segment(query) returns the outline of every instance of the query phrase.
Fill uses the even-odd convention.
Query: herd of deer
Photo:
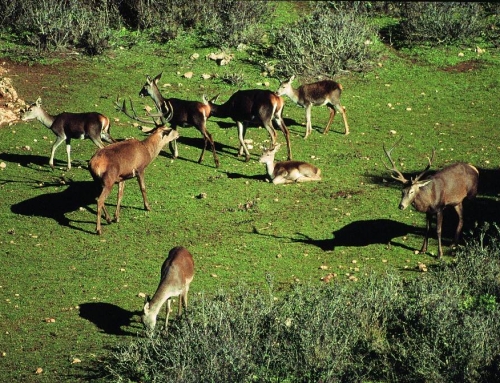
[[[321,180],[321,170],[306,162],[292,160],[289,132],[283,120],[284,95],[306,110],[306,138],[312,133],[311,112],[312,106],[326,105],[330,110],[330,117],[323,134],[327,134],[336,113],[342,114],[346,135],[349,134],[346,112],[340,101],[342,86],[335,81],[325,80],[293,88],[294,75],[287,81],[282,82],[276,92],[257,89],[236,91],[224,104],[215,104],[217,96],[209,100],[204,96],[202,102],[163,97],[158,88],[161,73],[152,79],[149,75],[139,93],[140,97],[150,96],[155,103],[157,114],[148,114],[155,126],[145,140],[129,139],[118,142],[111,137],[109,119],[100,113],[63,113],[52,117],[42,108],[40,98],[23,113],[22,120],[27,121],[37,119],[57,136],[52,148],[49,163],[54,168],[54,154],[58,146],[65,140],[67,155],[67,169],[71,169],[71,138],[90,138],[99,149],[89,161],[89,170],[94,180],[101,185],[102,190],[97,200],[97,215],[96,232],[101,235],[101,217],[103,213],[107,222],[112,223],[104,203],[114,185],[118,183],[118,196],[114,219],[118,223],[125,179],[137,178],[142,195],[145,209],[150,210],[146,195],[144,176],[145,168],[154,160],[168,142],[175,159],[178,155],[176,140],[179,136],[177,130],[178,126],[193,126],[203,134],[204,144],[198,163],[202,163],[206,147],[210,144],[216,168],[220,165],[213,139],[206,126],[208,117],[230,118],[238,125],[239,155],[245,154],[246,162],[251,158],[245,139],[245,134],[249,123],[264,125],[269,134],[272,148],[265,149],[258,162],[264,163],[268,174],[274,184],[314,181]],[[386,166],[392,177],[404,184],[399,208],[404,209],[411,204],[418,211],[426,214],[426,231],[421,251],[426,253],[432,216],[437,215],[438,257],[443,255],[441,240],[443,210],[449,206],[453,206],[459,217],[453,244],[458,244],[463,225],[463,199],[476,197],[478,186],[478,170],[470,164],[459,162],[446,167],[427,178],[422,178],[431,167],[434,150],[426,168],[416,177],[409,180],[398,170],[390,154],[397,143],[390,150],[383,149],[392,167]],[[170,297],[179,296],[179,314],[183,305],[187,308],[187,293],[194,274],[193,256],[184,247],[174,247],[162,265],[160,283],[154,296],[145,303],[142,321],[148,330],[154,330],[158,313],[163,304],[167,302],[166,328],[170,311]],[[286,140],[288,155],[287,161],[275,162],[275,155],[279,147],[275,126],[281,130]],[[117,101],[116,108],[131,118],[144,123],[152,121],[139,118],[130,101],[131,112],[127,109],[125,101],[121,106]],[[110,144],[105,147],[102,140]]]

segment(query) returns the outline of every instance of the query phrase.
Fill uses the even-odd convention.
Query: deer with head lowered
[[[97,200],[97,213],[96,234],[102,234],[101,225],[101,215],[104,210],[106,222],[111,223],[111,219],[105,206],[105,201],[113,188],[114,184],[118,183],[118,196],[115,214],[115,222],[119,222],[120,207],[124,189],[124,181],[136,177],[142,194],[145,210],[151,211],[147,200],[144,178],[144,173],[147,166],[154,160],[165,145],[178,137],[178,132],[155,122],[156,128],[150,132],[148,137],[142,141],[133,138],[111,144],[98,150],[89,161],[89,170],[94,180],[101,185],[102,190]],[[134,115],[129,114],[124,101],[122,108],[118,104],[117,107],[128,116],[141,122],[147,122],[137,117],[133,109]]]
[[[147,331],[151,332],[155,330],[158,313],[165,302],[167,303],[166,308],[165,330],[167,330],[169,315],[171,311],[171,297],[179,296],[178,316],[182,314],[182,306],[187,311],[189,288],[194,276],[194,261],[190,252],[182,246],[178,246],[171,249],[161,268],[161,275],[160,282],[156,291],[151,299],[148,295],[146,298],[141,319]]]
[[[435,152],[434,150],[426,168],[416,177],[408,181],[397,168],[394,161],[391,157],[391,152],[397,144],[388,150],[383,146],[384,151],[390,162],[392,167],[384,166],[391,171],[391,177],[401,182],[405,185],[402,191],[402,197],[398,207],[403,210],[411,204],[418,211],[426,214],[426,231],[422,247],[420,252],[427,252],[428,240],[432,217],[436,214],[436,227],[438,243],[438,258],[443,256],[441,237],[443,218],[443,210],[450,205],[454,208],[458,216],[458,223],[454,238],[454,245],[458,244],[463,225],[463,199],[468,198],[473,198],[477,195],[479,171],[473,166],[462,162],[455,163],[444,168],[427,178],[422,179],[431,166]]]
[[[273,184],[298,183],[312,181],[317,181],[321,180],[321,171],[315,166],[306,162],[296,161],[283,161],[275,162],[275,155],[281,146],[278,144],[272,149],[264,149],[263,154],[258,161],[266,165],[267,172],[273,183]]]
[[[160,92],[157,85],[163,73],[159,73],[154,79],[147,75],[146,82],[139,93],[140,97],[150,96],[153,100],[158,111],[164,113],[170,112],[164,108],[167,104],[173,106],[173,115],[170,121],[170,125],[174,130],[179,126],[193,126],[200,131],[204,139],[204,146],[198,161],[200,164],[203,160],[204,154],[208,143],[210,143],[216,167],[219,167],[219,160],[215,148],[215,144],[211,135],[206,128],[206,124],[207,120],[210,115],[210,106],[206,103],[182,100],[177,98],[171,98],[165,99]],[[173,147],[172,151],[174,158],[178,158],[178,151],[175,139],[172,143]]]
[[[67,160],[67,169],[71,170],[71,138],[80,139],[89,138],[98,148],[103,148],[104,145],[101,139],[108,143],[116,142],[110,135],[110,122],[107,117],[97,112],[77,113],[71,113],[65,112],[54,116],[47,113],[42,107],[41,98],[38,98],[35,103],[30,105],[20,118],[24,121],[28,121],[36,119],[52,131],[56,135],[56,139],[52,147],[49,165],[54,169],[54,157],[57,147],[64,141],[66,142]]]
[[[273,125],[274,122],[283,133],[287,144],[288,154],[288,160],[292,160],[292,155],[290,143],[289,131],[284,122],[282,117],[282,113],[284,105],[283,98],[268,90],[250,89],[252,90],[241,90],[236,92],[223,104],[215,104],[216,96],[210,100],[204,99],[211,108],[211,116],[222,118],[231,118],[236,122],[238,130],[238,136],[240,143],[239,155],[245,154],[247,163],[250,158],[250,154],[244,138],[248,123],[259,123],[263,124],[270,136],[273,148],[276,145],[277,135]]]
[[[340,102],[340,98],[342,91],[342,85],[332,80],[324,80],[313,83],[301,85],[296,89],[292,87],[292,83],[296,76],[292,76],[288,81],[281,82],[277,92],[278,96],[287,95],[293,102],[306,109],[306,128],[305,139],[312,133],[311,110],[313,106],[321,106],[326,105],[330,110],[330,118],[324,130],[324,134],[328,133],[331,124],[337,111],[342,115],[345,127],[345,135],[349,134],[349,128],[345,109]]]

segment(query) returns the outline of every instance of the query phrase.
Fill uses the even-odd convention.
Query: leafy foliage
[[[297,285],[282,297],[274,297],[271,282],[268,293],[241,288],[230,293],[220,291],[213,299],[199,298],[188,318],[177,318],[166,337],[159,335],[150,338],[141,338],[117,349],[108,359],[108,371],[118,380],[139,380],[151,382],[251,381],[267,382],[282,381],[296,382],[323,381],[355,382],[373,380],[411,382],[430,381],[461,381],[488,382],[500,378],[498,367],[500,351],[500,310],[496,302],[500,297],[500,243],[498,233],[486,247],[483,243],[484,235],[460,251],[455,264],[441,266],[424,277],[407,281],[392,273],[369,277],[358,283],[315,286]]]

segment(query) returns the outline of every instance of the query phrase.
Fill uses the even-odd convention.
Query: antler
[[[397,146],[402,139],[402,136],[401,139],[396,142],[389,150],[386,150],[385,145],[384,143],[383,145],[383,149],[390,162],[392,166],[392,168],[389,167],[382,161],[387,169],[391,171],[391,177],[403,183],[407,183],[408,181],[403,175],[396,167],[394,160],[391,157],[391,153],[393,149]],[[397,176],[396,176],[392,173],[396,173]]]
[[[165,102],[165,108],[168,112],[167,116],[163,113],[160,112],[156,114],[147,113],[150,118],[151,116],[152,121],[145,120],[137,116],[137,112],[134,110],[132,99],[130,99],[130,105],[132,112],[132,114],[128,111],[126,105],[126,101],[124,100],[122,105],[119,104],[119,97],[114,103],[117,110],[123,112],[127,116],[132,119],[145,124],[153,124],[157,127],[163,125],[163,123],[157,123],[155,120],[156,117],[163,118],[165,119],[165,122],[169,122],[172,118],[173,114],[173,109],[170,103]]]
[[[428,161],[428,165],[427,166],[413,181],[414,182],[418,181],[429,169],[431,166],[435,153],[435,148],[433,148],[431,158],[427,157]]]

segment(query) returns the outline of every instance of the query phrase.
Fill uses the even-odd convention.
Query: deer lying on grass
[[[168,256],[161,267],[161,276],[159,285],[152,299],[147,295],[143,310],[143,314],[141,319],[147,331],[151,332],[155,329],[158,313],[165,302],[167,302],[166,311],[165,330],[167,330],[169,315],[171,311],[171,304],[170,297],[179,296],[179,302],[178,315],[182,314],[182,305],[187,310],[189,286],[193,279],[194,273],[194,264],[193,257],[187,249],[179,246],[171,249]]]
[[[101,139],[109,143],[116,142],[109,134],[110,126],[110,122],[107,117],[99,113],[94,112],[82,113],[69,113],[65,112],[55,116],[49,115],[42,107],[41,98],[38,98],[34,104],[30,105],[28,109],[23,114],[21,118],[24,122],[36,119],[52,131],[56,135],[56,139],[52,147],[49,165],[54,169],[54,157],[57,147],[64,141],[66,141],[67,162],[67,169],[71,170],[71,160],[70,156],[71,150],[71,138],[80,139],[89,138],[98,148],[103,148],[104,145]]]
[[[259,162],[266,165],[267,172],[274,184],[279,184],[299,182],[317,181],[321,180],[321,171],[315,166],[305,162],[295,161],[286,161],[276,162],[274,161],[276,152],[279,150],[280,146],[278,143],[273,149],[267,150],[265,149],[262,156],[260,157]]]
[[[427,252],[428,239],[431,223],[431,219],[433,215],[437,216],[438,257],[442,257],[443,253],[441,240],[441,236],[443,217],[443,210],[449,206],[453,206],[458,216],[458,223],[454,238],[454,244],[458,245],[459,240],[463,225],[463,207],[462,203],[465,198],[474,198],[477,194],[479,172],[475,167],[469,164],[460,162],[448,166],[437,172],[426,179],[421,180],[422,176],[428,171],[432,163],[435,152],[434,150],[427,166],[415,179],[407,180],[396,167],[390,155],[397,143],[389,150],[383,149],[392,166],[391,168],[385,165],[387,169],[391,171],[391,177],[403,183],[405,186],[402,191],[402,198],[399,205],[400,209],[404,210],[411,204],[417,211],[426,213],[426,232],[420,252]]]
[[[144,172],[146,168],[157,156],[163,147],[169,142],[179,137],[175,130],[157,124],[157,128],[153,130],[145,140],[141,141],[134,138],[119,142],[114,143],[98,150],[90,160],[89,165],[89,170],[94,180],[102,185],[102,191],[97,200],[97,216],[96,231],[98,235],[102,234],[101,227],[101,219],[102,211],[104,211],[106,221],[111,224],[111,219],[105,206],[105,202],[112,189],[114,184],[118,183],[118,196],[114,221],[119,222],[120,206],[124,190],[124,181],[136,177],[142,194],[145,210],[150,211],[150,207],[147,200],[144,179]],[[124,101],[122,111],[128,115]]]
[[[300,106],[306,108],[306,128],[305,139],[309,136],[312,131],[311,114],[312,106],[321,106],[326,105],[330,110],[330,117],[323,134],[327,134],[337,111],[341,113],[344,121],[345,129],[345,135],[349,134],[349,127],[347,121],[345,108],[341,105],[340,100],[342,89],[341,84],[330,80],[325,80],[303,85],[296,89],[292,88],[292,83],[296,76],[292,76],[289,80],[281,83],[277,91],[278,96],[286,95],[294,102]]]
[[[204,96],[204,99],[211,108],[211,116],[222,118],[231,118],[236,122],[238,129],[238,136],[240,143],[239,156],[245,152],[247,162],[249,161],[250,155],[244,139],[248,123],[253,122],[263,124],[270,136],[273,148],[276,144],[276,132],[273,126],[273,121],[284,134],[286,140],[288,151],[288,160],[292,160],[289,131],[284,122],[282,116],[284,102],[282,98],[269,90],[255,90],[241,90],[234,93],[224,104],[220,105],[214,104],[217,96],[208,101]]]
[[[157,86],[162,74],[161,72],[153,79],[148,75],[146,81],[139,93],[140,97],[150,96],[154,102],[158,111],[164,113],[169,113],[164,109],[168,102],[173,108],[174,111],[170,124],[173,129],[177,129],[178,126],[193,126],[200,131],[204,139],[204,146],[199,159],[198,164],[203,161],[204,154],[207,147],[207,143],[210,143],[212,149],[215,165],[219,168],[219,160],[215,149],[215,145],[212,137],[206,127],[207,120],[210,115],[210,106],[206,103],[194,101],[188,101],[175,98],[164,99]],[[172,143],[174,147],[172,151],[174,158],[178,158],[178,151],[175,139]]]

